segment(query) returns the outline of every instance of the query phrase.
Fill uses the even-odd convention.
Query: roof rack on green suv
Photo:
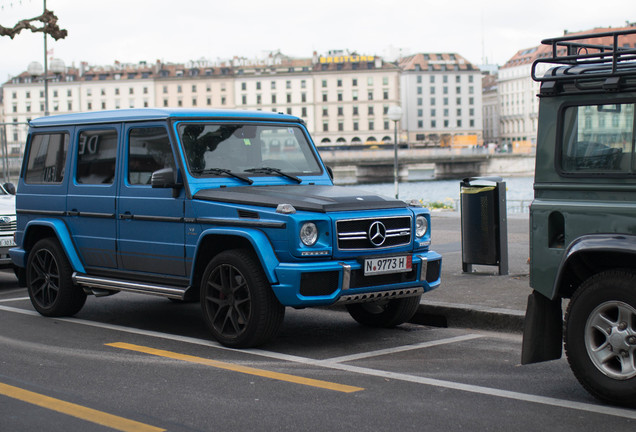
[[[550,55],[536,59],[532,67],[532,77],[541,83],[534,189],[535,195],[530,211],[530,283],[533,291],[528,300],[522,354],[523,364],[560,358],[564,341],[569,365],[580,383],[597,398],[616,404],[636,406],[636,75],[636,28],[622,31],[567,36],[543,40],[551,49]],[[562,299],[569,299],[564,317],[562,311]]]

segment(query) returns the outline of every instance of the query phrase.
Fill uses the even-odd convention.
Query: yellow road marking
[[[249,367],[208,359],[178,353],[125,343],[111,343],[105,345],[113,347],[144,353],[167,358],[175,359],[184,361],[247,374],[278,380],[347,393],[351,393],[364,390],[364,388],[357,387],[339,384],[331,382],[307,378]]]
[[[124,432],[157,432],[166,430],[96,410],[72,403],[57,399],[2,383],[0,383],[0,394],[15,399],[81,419],[117,430]]]

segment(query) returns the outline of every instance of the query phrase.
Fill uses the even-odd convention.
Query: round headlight
[[[424,215],[420,215],[416,217],[416,237],[423,237],[426,233],[428,229],[428,223]]]
[[[315,224],[311,222],[308,222],[303,224],[300,230],[300,237],[303,244],[307,246],[313,246],[316,242],[318,238],[318,230]]]

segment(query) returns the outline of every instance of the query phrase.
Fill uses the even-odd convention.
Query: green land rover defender
[[[534,190],[534,199],[530,211],[530,284],[533,291],[528,300],[522,352],[522,364],[561,358],[563,343],[569,364],[578,381],[594,396],[606,402],[636,407],[636,151],[635,147],[636,85],[636,49],[633,42],[636,29],[613,32],[566,36],[542,41],[551,48],[547,55],[539,58],[532,64],[532,79],[541,82]]]

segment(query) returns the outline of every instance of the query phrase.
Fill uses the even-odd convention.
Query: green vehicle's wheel
[[[592,276],[582,284],[571,299],[566,315],[565,346],[568,360],[573,372],[581,384],[594,396],[606,402],[635,407],[636,403],[636,275],[626,271],[609,271]]]
[[[86,300],[86,295],[82,289],[73,285],[71,278],[72,270],[67,258],[57,240],[50,238],[46,238],[37,242],[29,253],[26,270],[26,282],[29,295],[34,308],[42,315],[54,317],[61,316],[70,316],[76,314],[83,306]]]
[[[411,319],[417,310],[422,295],[418,296],[388,300],[380,300],[372,302],[348,304],[346,307],[350,315],[358,322],[364,325],[375,327],[381,327],[390,328],[406,322]]]
[[[221,343],[227,346],[241,348],[258,346],[273,338],[277,334],[284,317],[284,306],[280,304],[274,294],[258,260],[247,250],[229,250],[221,253],[211,260],[203,275],[200,292],[204,318],[214,337]]]

